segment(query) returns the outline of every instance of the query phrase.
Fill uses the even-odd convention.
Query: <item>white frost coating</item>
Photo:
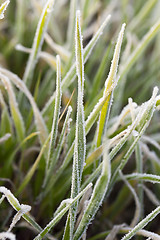
[[[141,221],[130,231],[121,239],[123,240],[127,240],[131,239],[134,235],[136,235],[137,232],[142,229],[151,221],[160,213],[160,206],[158,207],[149,214]],[[154,235],[153,233],[153,237],[152,236],[152,234],[150,231],[151,235],[148,237],[150,237],[153,238],[154,240]],[[157,240],[160,239],[160,238],[156,238]]]
[[[54,149],[58,131],[58,121],[60,112],[61,102],[61,97],[62,93],[61,88],[61,61],[59,56],[58,54],[56,58],[57,62],[57,70],[56,87],[56,97],[55,102],[54,113],[52,125],[51,136],[49,145],[49,149],[47,161],[47,169],[49,169],[51,165],[51,161],[53,156]]]
[[[122,26],[121,30],[118,37],[117,42],[115,49],[113,58],[110,69],[108,77],[105,83],[105,90],[107,87],[109,82],[112,81],[112,82],[116,80],[115,79],[117,71],[119,59],[121,46],[122,44],[123,37],[126,24],[124,23]]]
[[[89,115],[85,123],[87,124],[85,124],[86,126],[86,135],[90,129],[90,124],[91,126],[90,121],[91,123],[92,119],[97,117],[99,113],[100,107],[101,109],[106,100],[109,95],[116,86],[117,83],[116,80],[108,90],[106,94],[99,99],[98,102],[94,107],[92,111]]]
[[[11,232],[13,228],[16,224],[21,218],[22,216],[31,210],[31,207],[28,205],[21,204],[21,210],[18,211],[12,220],[12,222],[7,232]]]
[[[11,192],[10,190],[9,190],[5,187],[1,186],[0,188],[0,192],[4,194],[8,201],[15,210],[19,211],[21,208],[21,206],[19,202]]]
[[[11,135],[12,134],[8,133],[6,134],[2,137],[0,139],[0,144],[8,140],[11,136]]]
[[[117,129],[119,125],[123,122],[124,119],[128,114],[130,110],[130,106],[128,105],[124,107],[121,113],[118,117],[118,118],[113,126],[109,129],[107,133],[109,134],[107,135],[112,135]],[[132,103],[134,108],[138,107],[136,106],[138,105],[134,102]]]
[[[2,195],[1,199],[0,197],[0,205],[2,203],[5,198],[5,195]]]
[[[3,19],[4,17],[4,13],[6,10],[10,2],[10,0],[8,0],[4,2],[0,7],[0,19]]]
[[[35,120],[35,125],[37,128],[37,130],[42,134],[38,135],[40,136],[40,140],[42,144],[44,143],[48,136],[48,132],[44,121],[38,108],[34,100],[34,99],[26,86],[20,78],[15,74],[14,74],[8,70],[4,69],[5,68],[0,68],[0,72],[9,78],[16,86],[19,89],[25,94],[29,101],[33,109]]]
[[[14,234],[12,233],[5,232],[1,232],[0,235],[0,239],[2,239],[3,240],[7,238],[8,239],[12,240],[16,240],[16,238]]]

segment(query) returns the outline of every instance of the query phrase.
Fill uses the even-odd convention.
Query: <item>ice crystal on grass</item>
[[[6,10],[10,2],[10,0],[6,0],[0,7],[0,19],[3,19],[4,17],[4,13]]]

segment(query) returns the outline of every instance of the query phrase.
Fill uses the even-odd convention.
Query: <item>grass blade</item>
[[[91,183],[82,191],[73,199],[71,199],[71,202],[59,212],[58,213],[47,225],[41,232],[38,236],[33,239],[35,240],[39,240],[43,238],[54,226],[63,216],[70,208],[75,202],[77,202],[78,199],[82,197],[85,192],[92,186],[92,183]]]
[[[27,83],[30,78],[32,74],[37,61],[39,56],[39,53],[41,50],[42,45],[44,40],[44,36],[46,32],[49,21],[53,7],[55,1],[53,0],[48,0],[45,5],[43,10],[39,21],[37,27],[33,43],[32,50],[32,51],[29,58],[24,75],[23,80],[28,85],[30,85],[30,83],[31,82]]]
[[[113,58],[110,70],[108,77],[105,83],[105,87],[104,94],[106,94],[107,93],[109,89],[115,81],[116,80],[116,76],[118,65],[120,55],[120,51],[122,43],[125,28],[125,24],[123,24],[120,32],[118,38],[117,43],[115,49]],[[106,119],[107,114],[108,115],[110,108],[110,103],[112,92],[108,97],[103,107],[102,108],[100,115],[98,129],[97,143],[97,147],[99,147],[101,143],[101,140],[105,123]]]
[[[109,180],[110,182],[111,169],[110,162],[107,149],[107,142],[105,143],[106,147],[104,148],[103,157],[102,170],[101,174],[96,183],[94,188],[93,193],[83,216],[75,233],[73,239],[74,240],[80,239],[82,235],[87,228],[89,224],[94,217],[100,206],[101,205],[108,188]]]
[[[52,124],[51,137],[50,142],[48,155],[47,162],[47,170],[50,169],[51,165],[52,165],[54,149],[55,149],[55,144],[57,136],[58,130],[58,121],[60,113],[61,99],[61,67],[61,63],[60,58],[61,57],[57,56],[57,72],[56,89],[56,97],[54,111],[53,123]]]
[[[124,240],[128,240],[132,238],[138,231],[142,229],[151,221],[160,213],[160,206],[159,206],[149,214],[141,221],[127,234],[121,239]],[[152,238],[152,235],[151,236]]]
[[[45,123],[37,106],[34,100],[34,99],[26,86],[23,82],[18,76],[7,70],[3,68],[0,68],[0,72],[5,76],[3,77],[7,76],[16,86],[19,89],[25,94],[29,101],[33,109],[35,120],[35,126],[36,126],[38,131],[40,132],[39,136],[40,138],[40,142],[43,144],[47,138],[48,136],[48,132]]]
[[[1,74],[0,73],[0,77],[8,93],[9,99],[10,108],[12,116],[16,130],[16,131],[19,141],[22,141],[24,139],[25,133],[25,129],[23,119],[19,110],[15,95],[14,91],[13,90],[12,86],[9,79],[3,75]]]

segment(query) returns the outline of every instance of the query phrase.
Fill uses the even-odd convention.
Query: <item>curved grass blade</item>
[[[138,231],[142,229],[151,221],[160,213],[160,206],[159,206],[149,214],[141,221],[127,234],[121,239],[124,240],[128,240],[132,238]]]
[[[32,167],[30,169],[24,179],[17,191],[16,194],[17,195],[19,195],[30,181],[31,181],[31,179],[37,169],[40,162],[42,156],[49,142],[51,136],[49,134],[49,136],[42,147],[40,152]]]
[[[6,0],[0,7],[0,19],[3,19],[4,17],[4,13],[6,10],[10,2],[10,0]]]
[[[134,174],[130,174],[124,175],[125,178],[129,180],[135,180],[139,179],[137,180],[142,180],[148,182],[150,182],[154,184],[156,183],[160,183],[160,176],[158,175],[149,174],[143,173],[132,173]]]
[[[90,55],[98,40],[102,34],[104,29],[109,21],[111,16],[109,14],[101,26],[93,37],[84,49],[84,63],[86,63]],[[62,84],[62,92],[65,89],[72,83],[76,76],[76,64],[73,64],[72,66],[64,78],[63,77]],[[42,111],[42,114],[45,114],[48,109],[55,99],[55,94],[53,94],[48,101],[44,107]]]
[[[116,76],[118,65],[120,55],[120,51],[122,43],[125,28],[125,24],[123,24],[120,32],[118,38],[114,53],[114,54],[111,66],[109,74],[105,83],[105,87],[104,94],[106,94],[108,90],[112,85],[114,82],[116,78]],[[100,146],[103,132],[104,127],[106,119],[106,116],[109,114],[110,108],[111,97],[112,93],[108,96],[108,98],[105,103],[103,107],[102,108],[100,115],[98,126],[97,146],[98,147]]]
[[[16,131],[19,141],[22,141],[24,139],[25,133],[25,129],[23,119],[21,114],[18,108],[18,106],[14,92],[11,84],[9,79],[2,74],[0,74],[0,77],[8,93],[9,99],[9,103],[12,116],[16,130]]]
[[[103,106],[103,105],[108,97],[108,95],[112,90],[114,87],[114,85],[112,85],[112,86],[106,95],[102,97],[94,108],[93,110],[88,117],[85,123],[85,130],[86,136],[95,122],[98,116]],[[58,170],[56,173],[56,176],[53,176],[53,178],[51,178],[50,182],[48,185],[48,190],[47,188],[45,194],[47,194],[50,190],[54,184],[61,175],[70,162],[72,158],[74,151],[74,146],[75,142],[74,141],[70,148],[66,156],[62,165]],[[127,140],[127,139],[136,125],[136,120],[132,126],[131,125],[130,131],[128,131],[126,135],[125,135],[123,140],[116,146],[118,147],[113,149],[114,154],[111,155],[115,155],[118,151],[123,145]],[[98,168],[98,172],[100,173],[101,169]],[[102,154],[100,149],[100,152],[99,150],[100,155]],[[102,165],[101,166],[102,168]],[[85,169],[85,166],[84,167]]]
[[[47,62],[51,67],[51,68],[56,69],[56,58],[52,55],[44,51],[40,51],[39,54],[39,58],[40,58]],[[16,45],[16,50],[21,51],[27,53],[31,53],[32,51],[32,49],[24,47],[23,45],[19,44]]]
[[[84,214],[74,235],[73,240],[75,240],[80,239],[82,235],[87,228],[90,223],[93,219],[98,210],[101,205],[108,188],[109,183],[111,174],[111,169],[110,160],[108,155],[107,146],[107,142],[105,143],[106,147],[104,148],[103,157],[103,161],[102,170],[101,174],[96,183],[94,188],[93,193],[90,200],[89,201],[88,205],[85,210]]]
[[[136,145],[136,144],[146,129],[149,123],[156,108],[156,95],[158,90],[159,89],[155,88],[152,98],[147,102],[142,105],[137,116],[134,121],[130,126],[128,126],[126,134],[124,136],[119,142],[112,150],[109,155],[110,159],[112,160],[113,158],[126,142],[128,138],[131,134],[133,131],[138,125],[141,126],[141,130],[139,127],[139,134],[135,139],[129,150],[127,152],[119,167],[114,174],[114,175],[111,180],[112,184],[114,182],[117,177],[119,170],[122,170],[128,160],[129,157],[133,150]],[[88,178],[82,186],[82,190],[88,183],[88,182],[92,182],[99,174],[102,168],[102,162],[98,167]]]
[[[0,192],[5,195],[5,196],[10,204],[16,211],[20,211],[22,206],[23,206],[23,204],[21,205],[18,200],[11,192],[11,191],[6,188],[2,186],[0,186]],[[30,224],[31,224],[32,227],[39,231],[41,231],[42,230],[40,226],[33,220],[34,219],[30,217],[28,213],[24,213],[22,217]],[[31,206],[26,205],[29,207]]]
[[[39,56],[39,53],[41,50],[42,45],[44,40],[44,36],[46,32],[49,21],[55,0],[48,0],[45,5],[43,10],[39,21],[37,27],[33,43],[32,50],[32,51],[29,58],[24,75],[23,80],[27,85],[30,85],[30,81],[29,80],[32,74]]]
[[[43,238],[55,225],[63,216],[70,208],[74,203],[78,201],[78,199],[82,197],[87,190],[91,187],[92,187],[92,183],[91,183],[82,191],[73,199],[70,200],[72,201],[68,204],[67,205],[66,207],[62,208],[63,209],[59,212],[58,213],[47,225],[41,232],[38,236],[33,239],[35,240],[39,240]]]
[[[37,106],[34,100],[34,99],[26,86],[23,82],[18,76],[7,70],[3,68],[0,68],[0,72],[5,76],[3,77],[7,76],[16,86],[19,89],[25,94],[29,101],[32,107],[34,113],[35,121],[35,125],[37,129],[40,133],[39,135],[40,141],[43,144],[47,138],[48,136],[48,132],[45,123]]]
[[[137,143],[148,126],[152,118],[154,112],[156,108],[156,96],[158,92],[158,88],[156,86],[153,91],[153,94],[151,98],[147,103],[143,104],[142,103],[141,110],[141,118],[139,119],[139,123],[137,127],[138,128],[137,137],[135,137],[135,138],[128,151],[127,151],[120,164],[117,168],[112,177],[111,182],[111,186],[112,186],[117,178],[118,174],[119,174],[119,170],[122,170],[128,161],[128,160],[133,152]]]

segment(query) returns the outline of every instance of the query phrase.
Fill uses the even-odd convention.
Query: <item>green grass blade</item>
[[[132,173],[134,174],[130,174],[124,175],[125,178],[129,180],[142,180],[148,182],[150,182],[154,184],[155,183],[160,183],[160,176],[158,175],[149,174],[145,173]]]
[[[26,83],[30,85],[30,81],[29,83],[27,83],[30,78],[30,77],[32,74],[37,61],[39,56],[39,52],[41,51],[42,45],[44,41],[44,36],[46,32],[50,17],[52,12],[53,6],[55,1],[53,0],[48,0],[45,5],[43,10],[39,21],[37,27],[33,43],[32,50],[32,51],[29,58],[24,75],[23,80]]]
[[[114,113],[117,113],[119,110],[120,106],[122,102],[122,98],[125,84],[126,80],[125,79],[126,74],[127,74],[134,64],[142,54],[146,48],[159,31],[160,29],[160,19],[159,19],[141,40],[136,48],[129,57],[129,58],[126,63],[122,66],[121,67],[119,82],[119,88],[116,93],[115,96],[116,103],[114,106]]]
[[[19,141],[22,141],[24,139],[25,135],[25,129],[23,119],[21,114],[19,110],[15,95],[14,91],[13,90],[12,86],[9,79],[8,78],[1,74],[0,73],[0,77],[8,93],[9,99],[9,103],[12,116],[16,130],[16,131]]]
[[[47,184],[47,183],[51,178],[52,172],[53,174],[53,169],[58,160],[61,151],[63,146],[66,134],[66,131],[68,126],[70,122],[70,116],[72,111],[72,107],[70,106],[69,105],[68,110],[65,120],[65,121],[63,125],[63,129],[62,130],[58,141],[57,146],[55,150],[53,155],[54,163],[52,161],[52,164],[49,170],[48,171],[45,182],[44,186],[46,185],[45,189],[46,191],[49,187],[50,189],[50,184]],[[51,181],[52,183],[52,180]]]
[[[47,170],[50,169],[51,165],[52,165],[52,161],[54,161],[53,157],[54,149],[55,151],[55,146],[58,130],[58,121],[60,112],[61,102],[61,69],[61,63],[60,58],[61,57],[57,56],[57,71],[56,88],[56,95],[54,111],[53,121],[52,125],[51,136],[49,147],[49,149],[47,161]]]
[[[127,234],[121,239],[124,240],[128,240],[132,238],[138,231],[142,229],[151,221],[160,213],[160,206],[159,206],[149,214],[141,221]]]
[[[75,202],[77,202],[78,199],[82,197],[85,192],[92,186],[92,183],[91,183],[82,191],[73,199],[71,199],[71,203],[69,204],[59,212],[58,213],[47,225],[41,232],[38,236],[33,239],[35,240],[39,240],[43,238],[55,225],[63,216],[70,208]]]
[[[105,143],[106,147],[104,149],[103,157],[103,161],[102,170],[101,174],[96,183],[94,188],[93,193],[90,200],[89,201],[88,205],[85,210],[84,214],[74,235],[73,240],[75,240],[80,239],[82,235],[87,228],[89,224],[94,217],[102,203],[103,200],[108,188],[108,186],[110,179],[111,171],[110,160],[108,155],[107,146],[107,142]]]
[[[32,177],[37,169],[41,159],[42,155],[43,155],[46,148],[48,144],[50,139],[50,134],[48,138],[42,147],[40,152],[33,165],[28,172],[23,181],[18,189],[16,193],[16,195],[19,195],[31,180]]]
[[[102,34],[104,29],[109,21],[111,16],[109,15],[105,20],[101,26],[93,37],[84,49],[84,63],[86,63],[90,55],[98,40]],[[64,90],[72,83],[76,76],[76,64],[73,64],[72,66],[64,78],[63,77],[62,84],[62,91]],[[46,114],[45,113],[48,109],[51,104],[52,104],[55,99],[55,95],[56,94],[52,95],[44,107],[42,111],[42,114]]]
[[[114,53],[114,54],[111,66],[109,74],[105,83],[105,87],[104,94],[106,94],[116,79],[116,76],[118,65],[120,55],[120,51],[122,43],[125,28],[125,24],[123,24],[120,32],[118,38]],[[99,147],[101,143],[102,136],[105,123],[106,117],[109,112],[110,106],[109,107],[110,103],[112,92],[108,97],[108,98],[105,103],[103,107],[102,108],[100,115],[98,129],[97,143],[97,147]]]
[[[76,24],[75,41],[76,63],[76,67],[78,79],[78,91],[77,110],[76,129],[75,140],[74,153],[73,162],[72,181],[71,194],[71,198],[73,198],[79,193],[80,187],[83,168],[84,167],[86,148],[85,128],[84,111],[83,103],[84,81],[84,76],[83,49],[81,32],[80,19],[80,11],[76,11]],[[69,214],[70,214],[70,238],[72,239],[73,232],[76,215],[77,209],[77,204],[76,204],[72,206],[72,207]]]
[[[129,158],[133,152],[135,148],[137,143],[148,126],[148,125],[151,120],[153,116],[153,114],[156,108],[156,96],[158,91],[159,90],[155,87],[153,91],[153,94],[150,100],[145,104],[147,106],[142,105],[142,110],[140,110],[141,117],[139,120],[138,128],[137,137],[135,137],[135,138],[128,151],[127,151],[120,164],[117,168],[112,177],[111,181],[111,185],[114,183],[119,173],[119,170],[122,170],[126,164]]]
[[[34,100],[34,99],[26,86],[23,82],[18,76],[7,70],[3,68],[0,68],[0,71],[3,75],[8,77],[16,86],[19,89],[25,94],[29,101],[33,109],[35,120],[35,125],[37,129],[40,133],[39,135],[40,139],[40,141],[42,144],[43,145],[48,136],[48,132],[44,121],[38,108]]]

